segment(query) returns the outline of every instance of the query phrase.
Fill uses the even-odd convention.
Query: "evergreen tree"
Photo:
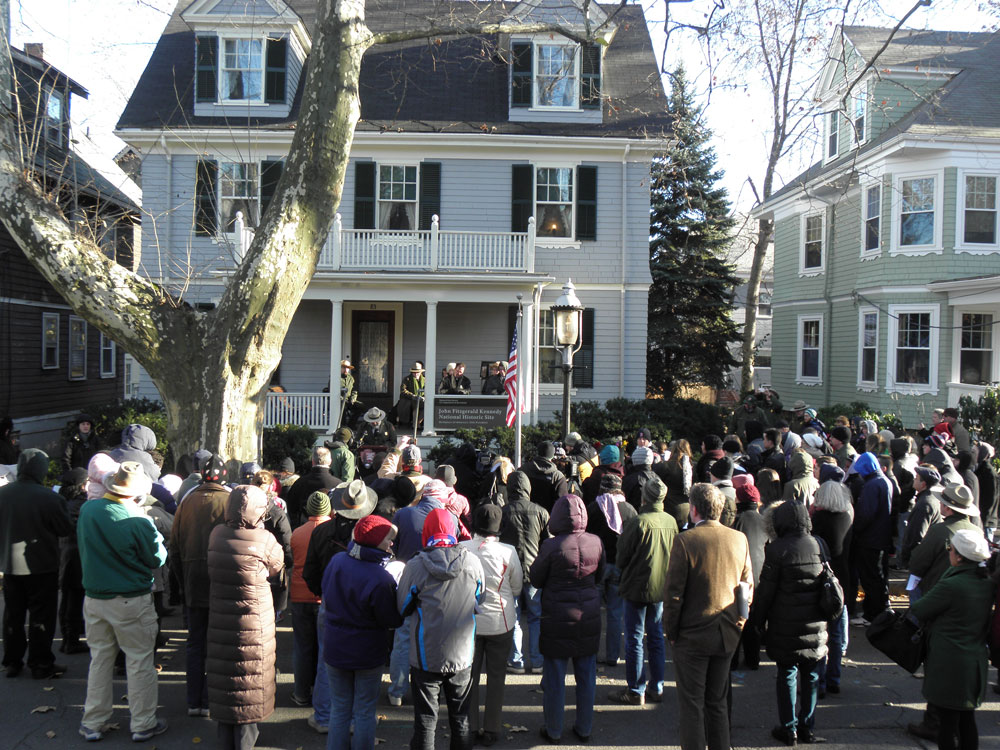
[[[673,147],[652,165],[651,190],[650,266],[652,277],[648,309],[647,388],[650,394],[675,395],[681,385],[701,383],[718,387],[724,383],[728,368],[739,364],[730,353],[729,345],[740,340],[739,329],[731,317],[734,289],[740,283],[731,266],[719,257],[729,242],[735,222],[730,216],[727,192],[718,183],[723,173],[715,169],[716,155],[708,143],[710,134],[701,121],[701,110],[693,102],[682,67],[674,71],[672,88],[667,107],[673,127]]]

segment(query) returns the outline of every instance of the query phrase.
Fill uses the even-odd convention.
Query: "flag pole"
[[[523,317],[522,294],[517,294],[518,306],[515,326],[517,367],[516,378],[516,399],[515,408],[516,412],[515,423],[515,448],[514,463],[516,469],[522,465],[522,410],[521,406],[523,397],[522,382],[521,333],[521,328]]]

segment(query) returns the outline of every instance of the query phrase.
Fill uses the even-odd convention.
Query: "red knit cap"
[[[737,499],[742,503],[746,503],[753,502],[759,505],[760,501],[760,493],[754,484],[745,484],[736,490]]]
[[[393,528],[390,521],[378,515],[369,515],[360,519],[355,526],[353,533],[354,540],[359,544],[371,547],[378,547]]]

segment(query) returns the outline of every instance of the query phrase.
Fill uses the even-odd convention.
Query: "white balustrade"
[[[268,394],[265,410],[264,426],[269,428],[281,424],[289,424],[307,426],[313,429],[319,429],[326,430],[329,425],[329,411],[330,397],[328,393],[277,393],[273,392]]]

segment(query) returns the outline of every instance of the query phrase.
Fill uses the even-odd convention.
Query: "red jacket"
[[[293,556],[293,568],[289,593],[291,603],[321,603],[321,598],[314,595],[310,590],[304,580],[302,574],[310,539],[314,529],[321,524],[329,521],[331,516],[310,516],[307,521],[293,531],[291,541]]]

